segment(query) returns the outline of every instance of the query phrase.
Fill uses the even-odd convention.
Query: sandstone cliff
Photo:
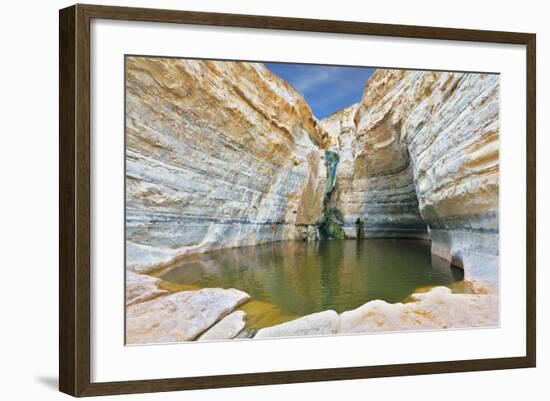
[[[330,134],[331,142],[347,160],[338,173],[336,207],[343,212],[348,235],[355,236],[353,226],[359,218],[367,236],[429,236],[432,240],[432,252],[465,269],[466,279],[492,287],[498,280],[499,131],[499,75],[395,70],[377,70],[367,84],[360,104],[342,111],[321,122]]]
[[[328,146],[329,139],[311,112],[300,93],[261,64],[133,57],[126,57],[126,199],[127,269],[142,271],[170,263],[182,255],[222,248],[249,245],[276,240],[300,238],[320,221],[326,178],[322,148]]]
[[[499,75],[396,70],[377,70],[366,85],[363,99],[318,123],[300,93],[261,64],[133,57],[126,59],[126,199],[127,269],[144,271],[171,263],[181,256],[217,249],[281,240],[315,237],[325,210],[337,210],[342,217],[345,236],[431,238],[433,253],[465,269],[466,279],[492,286],[498,280],[499,106]]]
[[[339,161],[336,173],[336,184],[329,202],[329,207],[334,207],[341,211],[345,219],[344,223],[342,227],[347,238],[355,238],[357,231],[355,221],[362,215],[361,210],[361,200],[365,197],[364,188],[358,187],[354,177],[356,141],[356,129],[354,119],[358,104],[354,104],[341,110],[322,120],[321,125],[326,131],[328,135],[330,149],[339,154]]]

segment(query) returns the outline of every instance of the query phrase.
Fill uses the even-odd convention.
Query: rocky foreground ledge
[[[160,279],[127,271],[126,303],[127,307],[126,343],[131,344],[177,342],[195,340],[202,341],[223,340],[246,337],[263,338],[363,333],[389,331],[424,330],[497,326],[499,313],[498,296],[493,294],[455,294],[447,287],[436,287],[427,292],[411,295],[411,302],[391,304],[380,300],[370,301],[355,309],[339,314],[332,310],[315,313],[281,324],[261,329],[254,333],[248,332],[246,328],[246,312],[235,309],[250,300],[250,296],[242,291],[234,289],[208,288],[198,290],[170,293],[158,287]]]

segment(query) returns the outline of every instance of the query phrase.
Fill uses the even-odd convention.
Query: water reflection
[[[432,259],[429,241],[390,239],[365,239],[358,241],[322,241],[316,242],[286,241],[250,247],[237,248],[195,256],[182,262],[168,271],[159,273],[159,277],[170,282],[206,287],[236,288],[247,292],[255,300],[271,303],[288,316],[299,316],[328,309],[340,312],[355,308],[373,299],[382,299],[388,302],[401,302],[417,288],[436,285],[450,285],[463,279],[463,270],[450,267],[448,263],[437,258]]]

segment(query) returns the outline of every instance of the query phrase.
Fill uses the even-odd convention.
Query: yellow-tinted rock
[[[494,295],[462,294],[452,294],[450,289],[443,287],[436,287],[427,292],[412,295],[413,302],[390,304],[380,300],[371,301],[356,309],[342,313],[340,317],[340,333],[364,333],[384,331],[419,330],[485,327],[489,327],[498,325],[499,308],[498,297]]]
[[[305,226],[317,224],[321,217],[326,175],[322,158],[322,148],[328,145],[328,138],[302,97],[293,87],[269,71],[263,64],[138,57],[128,57],[126,61],[127,231],[127,267],[138,272],[169,264],[187,254],[229,247],[250,245],[277,240],[299,238]]]
[[[152,300],[131,305],[126,308],[126,343],[131,344],[177,342],[193,340],[250,298],[246,293],[235,289],[207,288],[194,291],[183,291],[161,296]]]
[[[139,274],[137,274],[131,271],[126,271],[126,306],[132,305],[138,303],[147,301],[169,293],[165,290],[158,287],[161,280],[155,277]]]
[[[377,70],[367,83],[363,97],[351,117],[346,109],[342,111],[348,124],[334,124],[334,116],[322,121],[322,125],[329,131],[332,144],[337,143],[347,163],[339,173],[336,207],[343,212],[348,234],[352,235],[359,218],[367,236],[431,237],[432,252],[465,269],[467,279],[493,289],[498,285],[499,110],[499,75],[397,70]]]

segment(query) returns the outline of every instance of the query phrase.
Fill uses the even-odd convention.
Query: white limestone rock
[[[200,341],[226,340],[235,338],[244,328],[246,323],[245,322],[246,313],[243,311],[235,311],[225,317],[205,332],[197,341]]]
[[[164,296],[148,301],[128,306],[126,312],[126,343],[133,344],[177,342],[194,340],[202,333],[231,312],[240,305],[249,300],[249,295],[242,291],[234,289],[207,288],[194,291],[183,291]]]
[[[168,293],[167,291],[160,289],[157,285],[160,281],[160,279],[145,275],[135,273],[131,271],[126,271],[126,305],[129,306],[138,303],[147,301]]]
[[[329,132],[331,142],[341,154],[341,169],[337,183],[335,205],[344,215],[346,236],[354,236],[356,222],[360,219],[367,237],[430,237],[432,241],[432,252],[465,269],[465,278],[495,294],[498,288],[499,182],[499,75],[489,74],[378,69],[367,82],[362,99],[355,108],[343,110],[320,122]]]
[[[167,265],[189,254],[289,239],[299,239],[304,228],[321,220],[326,173],[322,158],[323,150],[328,144],[328,137],[300,93],[260,63],[234,62],[136,57],[127,57],[126,138],[126,200],[127,269],[144,272]]]
[[[340,333],[364,333],[386,331],[424,330],[441,329],[483,327],[493,327],[498,325],[499,314],[498,299],[497,295],[463,294],[453,294],[447,287],[436,287],[427,292],[412,295],[415,302],[390,304],[380,300],[371,301],[356,309],[340,314],[341,320]]]
[[[304,336],[332,335],[337,333],[339,331],[340,321],[339,315],[333,310],[324,311],[312,314],[284,323],[277,325],[261,329],[257,332],[254,338],[265,338],[281,337]]]

